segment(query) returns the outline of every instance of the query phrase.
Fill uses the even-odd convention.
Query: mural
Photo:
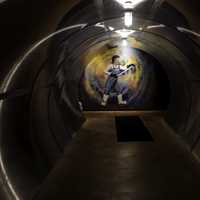
[[[85,66],[85,73],[82,82],[82,91],[81,97],[83,104],[84,110],[120,110],[135,109],[143,107],[148,103],[150,103],[146,101],[155,101],[150,98],[156,91],[156,82],[155,71],[154,66],[157,65],[156,61],[150,56],[140,50],[135,48],[130,45],[123,45],[123,41],[122,44],[112,45],[107,43],[98,45],[87,53],[84,59]],[[152,90],[145,93],[148,88]],[[150,95],[149,98],[146,94]]]

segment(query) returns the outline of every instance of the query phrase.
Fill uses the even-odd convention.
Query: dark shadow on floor
[[[117,136],[117,141],[120,142],[136,142],[153,141],[153,139],[150,133],[143,123],[141,119],[138,117],[116,117],[115,120]]]

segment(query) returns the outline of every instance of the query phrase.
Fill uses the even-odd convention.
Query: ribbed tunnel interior
[[[1,191],[2,199],[89,199],[94,200],[119,199],[198,199],[199,195],[200,178],[199,159],[200,155],[199,112],[199,80],[200,75],[199,62],[200,51],[198,3],[183,1],[144,0],[131,10],[133,14],[133,23],[129,30],[129,36],[122,37],[124,29],[124,12],[126,11],[120,3],[114,0],[68,1],[33,2],[28,4],[24,1],[17,1],[13,3],[8,0],[0,4],[1,15],[8,18],[5,23],[1,18],[2,30],[2,56],[1,80],[0,125],[1,134],[0,145],[0,159]],[[112,56],[118,54],[126,58],[124,62],[128,64],[134,64],[135,68],[121,80],[123,98],[127,99],[127,105],[118,105],[116,93],[112,94],[106,106],[101,106],[106,80],[105,71],[107,66],[111,61]],[[127,124],[121,134],[143,131],[136,127],[137,120],[141,121],[152,137],[154,141],[129,141],[121,143],[118,137],[120,124]],[[15,25],[15,37],[11,27]],[[5,14],[10,11],[11,17]],[[14,18],[20,10],[18,18]],[[129,88],[125,87],[129,82]]]

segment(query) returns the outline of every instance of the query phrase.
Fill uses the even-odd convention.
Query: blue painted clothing
[[[119,83],[118,82],[118,75],[124,71],[123,67],[121,66],[117,66],[111,65],[111,67],[107,70],[108,78],[105,85],[105,89],[104,93],[107,95],[109,95],[111,93],[117,93],[117,95],[121,94],[121,90],[122,90]]]

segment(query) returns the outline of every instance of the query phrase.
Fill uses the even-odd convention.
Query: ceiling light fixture
[[[135,32],[134,30],[122,29],[120,30],[114,31],[118,34],[124,39],[129,38],[127,37],[131,35],[131,34]]]
[[[124,22],[126,27],[131,27],[133,24],[133,15],[132,11],[126,11],[124,15]]]
[[[114,0],[116,1],[120,4],[126,9],[133,9],[135,7],[139,4],[147,0]]]

